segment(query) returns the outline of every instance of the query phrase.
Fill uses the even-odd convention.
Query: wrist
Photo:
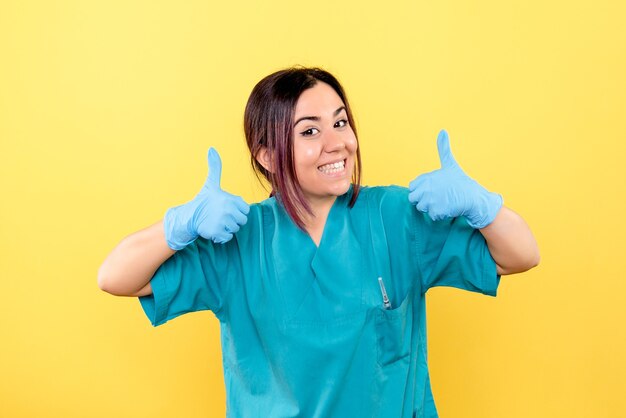
[[[191,220],[186,211],[184,205],[173,207],[167,210],[163,220],[166,241],[168,246],[172,249],[177,251],[182,249],[194,241],[199,235],[192,233],[193,229],[188,227]]]
[[[481,229],[493,222],[503,205],[503,197],[499,194],[486,191],[478,194],[472,212],[466,215],[468,223],[472,228]]]

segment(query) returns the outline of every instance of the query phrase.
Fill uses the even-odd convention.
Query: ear
[[[274,172],[271,161],[270,154],[267,149],[267,147],[262,147],[258,152],[255,158],[267,171],[272,173]]]

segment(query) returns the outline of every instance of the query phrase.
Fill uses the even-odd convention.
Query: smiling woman
[[[358,145],[356,137],[346,117],[345,107],[336,92],[327,84],[321,82],[301,94],[296,107],[296,116],[313,114],[318,116],[306,116],[299,119],[295,126],[296,132],[293,142],[297,178],[304,195],[312,207],[313,213],[318,214],[324,206],[329,208],[337,196],[343,195],[349,190]],[[332,113],[328,110],[337,108]]]
[[[244,116],[244,128],[253,166],[271,185],[273,194],[280,198],[287,212],[297,225],[305,231],[307,223],[315,223],[319,228],[320,219],[325,219],[335,197],[346,193],[352,181],[355,185],[355,193],[350,203],[351,207],[358,197],[360,185],[361,161],[354,121],[345,92],[335,77],[320,68],[293,68],[277,72],[266,77],[255,86],[248,101]],[[345,170],[335,172],[339,167],[321,167],[343,162]],[[311,224],[310,229],[317,229]]]
[[[524,271],[538,264],[538,251],[529,228],[520,217],[502,206],[502,196],[487,191],[463,172],[453,158],[445,130],[440,133],[438,145],[443,168],[416,178],[408,188],[399,186],[361,187],[359,145],[349,104],[340,83],[326,71],[316,68],[289,68],[267,76],[254,87],[243,118],[252,165],[272,185],[271,197],[249,206],[240,198],[220,189],[221,160],[211,147],[208,157],[210,173],[200,193],[188,203],[168,209],[163,221],[124,239],[104,262],[98,278],[101,288],[113,294],[138,296],[141,306],[154,327],[190,312],[209,310],[220,320],[228,417],[437,417],[437,412],[432,395],[426,353],[425,292],[436,286],[449,286],[495,296],[500,282],[500,274]]]

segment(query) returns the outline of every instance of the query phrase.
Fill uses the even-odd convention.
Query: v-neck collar
[[[335,227],[335,220],[340,217],[340,212],[347,206],[347,202],[352,194],[352,183],[347,192],[342,195],[337,196],[330,209],[325,220],[319,244],[318,246],[307,231],[301,231],[306,237],[316,252],[323,246],[325,241],[328,240],[327,235],[331,234],[333,231],[328,232]]]
[[[334,215],[333,211],[336,211],[336,206],[338,206],[338,201],[342,196],[337,196],[334,200],[327,213],[323,224],[321,228],[322,228],[320,237],[319,244],[316,244],[315,241],[309,232],[310,231],[304,231],[307,236],[315,247],[317,250],[322,244],[323,239],[324,241],[324,236],[327,235],[328,224]]]
[[[346,193],[337,197],[328,214],[318,247],[307,232],[299,228],[281,206],[278,222],[282,224],[277,228],[271,244],[277,287],[283,300],[284,316],[285,321],[293,323],[303,322],[314,323],[343,315],[352,314],[362,306],[362,286],[351,282],[354,277],[362,277],[364,262],[360,240],[354,238],[353,224],[349,218],[348,203],[352,195],[352,187]]]

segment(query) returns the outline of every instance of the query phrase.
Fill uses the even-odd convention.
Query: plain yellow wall
[[[252,203],[267,197],[250,170],[242,130],[244,104],[254,84],[270,72],[292,64],[319,65],[335,73],[345,86],[354,109],[361,141],[365,185],[406,184],[419,174],[438,168],[436,136],[441,127],[449,131],[453,153],[466,172],[486,187],[503,195],[505,204],[522,215],[531,226],[540,245],[542,264],[530,272],[503,278],[497,299],[449,289],[434,289],[428,296],[429,355],[434,394],[442,418],[626,417],[626,250],[623,240],[626,233],[626,132],[626,6],[620,1],[389,1],[370,3],[356,0],[304,2],[285,1],[63,1],[5,0],[0,3],[0,417],[224,417],[225,405],[218,322],[209,311],[187,314],[158,328],[151,327],[136,298],[116,298],[97,289],[96,273],[104,258],[124,236],[160,220],[168,207],[191,200],[207,175],[206,151],[214,145],[223,160],[222,187]]]

